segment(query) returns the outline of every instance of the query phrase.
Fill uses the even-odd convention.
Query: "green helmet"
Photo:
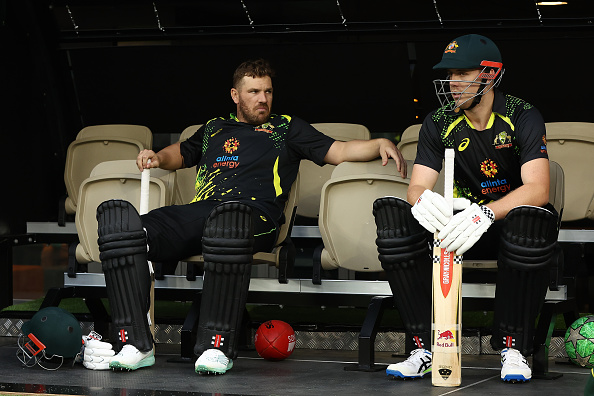
[[[20,351],[17,351],[17,356],[21,362],[27,366],[31,366],[38,364],[42,367],[48,369],[40,362],[43,360],[49,360],[55,357],[62,358],[62,361],[59,366],[52,369],[59,368],[65,358],[73,358],[80,352],[82,344],[82,332],[79,321],[70,313],[58,307],[48,307],[40,310],[28,321],[21,326],[21,334],[18,344]]]
[[[434,70],[447,69],[467,69],[480,68],[484,66],[483,61],[496,62],[502,64],[502,59],[500,51],[493,41],[486,37],[478,34],[469,34],[457,38],[451,41],[444,50],[441,61],[433,67]]]
[[[457,38],[451,41],[444,50],[441,61],[433,67],[434,70],[455,69],[482,69],[474,80],[468,81],[456,80],[457,82],[468,83],[466,90],[473,84],[479,85],[479,89],[472,97],[462,96],[466,91],[456,92],[450,91],[450,84],[454,81],[449,78],[433,80],[437,96],[442,106],[447,110],[459,111],[458,108],[465,103],[472,100],[471,108],[480,102],[480,97],[499,85],[504,72],[501,54],[498,48],[493,41],[484,36],[476,34],[469,34]],[[451,94],[459,94],[458,99],[454,100]]]

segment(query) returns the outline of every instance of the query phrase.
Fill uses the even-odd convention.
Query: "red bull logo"
[[[438,340],[453,340],[454,338],[454,337],[453,333],[449,330],[447,330],[443,332],[439,332],[439,329],[438,332]]]

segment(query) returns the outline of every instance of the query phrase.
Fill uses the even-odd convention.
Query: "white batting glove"
[[[449,252],[455,251],[457,255],[461,255],[472,247],[488,229],[494,221],[495,217],[493,212],[490,208],[472,203],[470,207],[453,216],[446,226],[438,233],[438,238],[441,239],[441,246]]]
[[[102,342],[99,334],[95,332],[91,332],[88,336],[83,336],[83,366],[88,369],[95,370],[108,370],[111,360],[115,353],[111,344],[106,342]]]
[[[444,228],[450,218],[451,210],[444,197],[439,194],[427,189],[421,195],[413,206],[411,211],[414,217],[420,224],[422,226],[430,232],[433,233]]]
[[[427,189],[423,193],[419,198],[411,210],[414,217],[423,227],[432,233],[443,229],[451,217],[452,210],[449,207],[444,197],[439,194]],[[455,198],[453,201],[454,210],[464,210],[470,206],[470,201],[464,198]]]

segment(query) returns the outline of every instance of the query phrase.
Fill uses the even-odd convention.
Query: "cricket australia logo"
[[[504,131],[503,131],[496,135],[494,140],[493,143],[494,148],[497,149],[508,148],[512,146],[511,140],[511,136],[509,135]]]
[[[273,133],[274,125],[273,125],[269,122],[268,122],[254,128],[255,131],[269,133],[269,134]]]
[[[445,53],[456,53],[456,51],[459,46],[456,41],[452,41],[446,48],[444,52]]]

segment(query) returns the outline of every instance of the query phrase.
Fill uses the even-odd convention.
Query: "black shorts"
[[[148,259],[155,262],[178,261],[193,255],[202,254],[202,239],[205,222],[213,208],[222,203],[218,201],[200,201],[189,204],[161,207],[141,216],[143,225],[147,232],[149,249],[148,254]],[[252,207],[252,217],[255,237],[254,252],[269,252],[274,248],[278,234],[278,226],[265,213],[256,208]]]

